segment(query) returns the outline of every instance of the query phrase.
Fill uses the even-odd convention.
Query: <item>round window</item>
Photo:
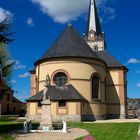
[[[64,86],[66,84],[68,79],[66,74],[62,72],[59,72],[55,74],[53,78],[54,83],[58,86]]]

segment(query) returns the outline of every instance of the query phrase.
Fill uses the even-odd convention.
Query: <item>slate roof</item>
[[[43,60],[45,60],[51,58],[69,57],[85,57],[99,59],[99,58],[95,53],[88,45],[85,40],[81,37],[79,33],[74,29],[72,25],[68,25],[67,27],[58,38],[55,42],[45,53],[41,58],[41,59],[36,62],[35,64],[40,61]]]
[[[23,102],[19,100],[19,99],[14,96],[13,95],[13,100],[17,102],[23,103]]]
[[[85,98],[71,85],[66,85],[65,87],[61,87],[53,86],[50,85],[48,90],[47,95],[51,98],[49,99],[53,101],[54,99],[55,101],[58,100],[85,100]],[[43,99],[43,90],[41,91],[35,95],[26,100],[27,102],[30,101],[42,101]]]
[[[79,33],[74,29],[72,25],[68,25],[67,27],[58,38],[55,42],[45,53],[39,60],[35,62],[35,65],[39,62],[49,59],[54,58],[74,57],[79,58],[92,58],[100,60],[106,62],[107,66],[110,67],[126,67],[120,63],[109,53],[105,50],[104,51],[100,51],[94,52],[89,46],[83,38],[84,37],[81,37]]]
[[[113,67],[111,68],[116,67],[126,67],[123,65],[114,58],[110,53],[105,50],[102,51],[97,51],[96,53],[100,59],[101,59],[106,62],[106,63],[108,67]]]

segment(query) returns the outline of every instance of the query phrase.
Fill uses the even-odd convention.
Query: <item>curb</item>
[[[139,126],[137,135],[137,139],[135,140],[140,140],[140,124]]]

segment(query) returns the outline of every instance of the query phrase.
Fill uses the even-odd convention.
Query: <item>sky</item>
[[[16,33],[12,36],[15,40],[9,44],[9,48],[12,59],[17,63],[14,67],[11,83],[12,87],[15,91],[14,95],[23,101],[30,96],[30,77],[29,70],[34,67],[34,62],[38,60],[45,52],[54,42],[61,33],[67,26],[68,23],[72,23],[75,28],[81,35],[85,32],[87,19],[89,0],[25,0],[0,0],[0,22],[7,18],[11,21],[11,27],[10,31]],[[127,89],[128,93],[128,97],[135,98],[140,98],[140,7],[139,9],[140,1],[138,0],[96,0],[99,15],[101,24],[102,30],[105,34],[107,46],[107,50],[120,62],[126,66],[130,70],[127,74],[128,87]]]

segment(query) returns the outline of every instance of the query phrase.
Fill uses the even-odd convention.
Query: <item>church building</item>
[[[51,114],[52,120],[59,120],[82,121],[112,118],[126,118],[127,106],[126,102],[127,94],[127,85],[126,76],[128,69],[114,58],[111,54],[107,51],[105,38],[104,34],[101,30],[100,23],[96,7],[95,0],[90,0],[89,10],[87,24],[87,29],[85,35],[82,37],[70,23],[53,44],[44,54],[40,59],[35,62],[35,68],[30,71],[31,78],[30,93],[30,97],[27,101],[27,117],[33,120],[40,120],[42,112],[42,103],[44,90],[46,81],[49,81],[48,90],[45,90],[46,92],[47,98],[49,98],[51,102]]]

